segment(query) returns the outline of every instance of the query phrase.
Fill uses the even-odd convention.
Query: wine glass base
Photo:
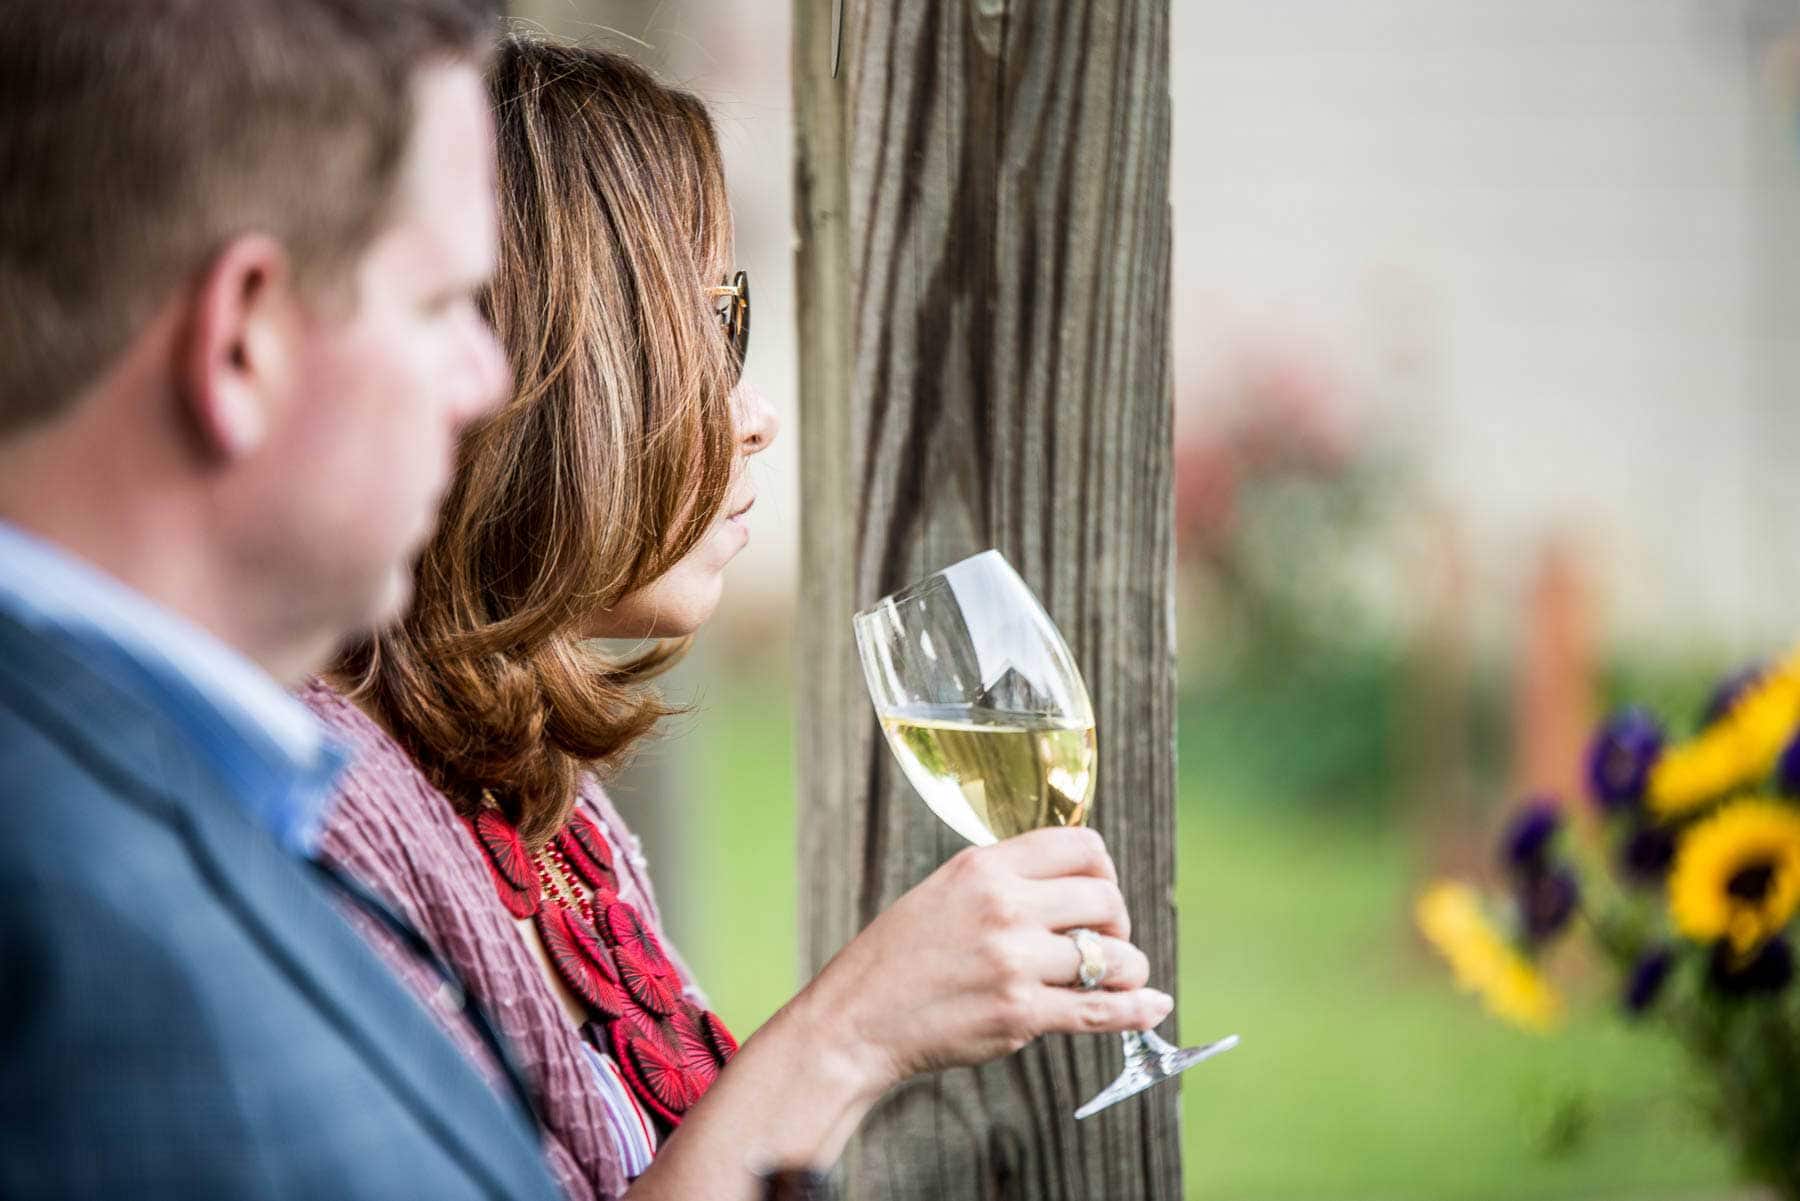
[[[1084,1119],[1176,1075],[1197,1064],[1238,1045],[1239,1039],[1235,1034],[1199,1047],[1177,1048],[1150,1031],[1127,1043],[1127,1067],[1117,1079],[1074,1113],[1076,1119]]]

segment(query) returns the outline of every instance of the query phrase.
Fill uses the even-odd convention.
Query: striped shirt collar
[[[306,855],[313,851],[331,793],[331,784],[348,759],[308,710],[259,667],[203,629],[156,604],[80,558],[0,520],[0,608],[31,629],[59,636],[96,672],[169,716],[249,814],[292,853]]]

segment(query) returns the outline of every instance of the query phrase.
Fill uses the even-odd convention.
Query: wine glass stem
[[[1133,1069],[1148,1072],[1161,1061],[1161,1057],[1176,1049],[1152,1031],[1126,1031],[1121,1036],[1124,1054],[1128,1070]]]

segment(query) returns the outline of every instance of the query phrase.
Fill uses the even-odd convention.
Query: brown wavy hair
[[[490,793],[534,847],[567,821],[582,771],[610,765],[673,709],[646,684],[685,649],[685,640],[662,643],[627,658],[611,658],[583,640],[583,624],[666,572],[700,540],[724,504],[735,457],[729,397],[733,365],[705,289],[727,271],[731,226],[716,135],[703,104],[618,54],[521,35],[503,38],[490,75],[498,132],[502,223],[500,264],[484,305],[511,360],[516,391],[504,409],[466,434],[436,533],[416,565],[414,603],[400,623],[346,652],[331,677],[383,723],[462,813],[472,813]]]

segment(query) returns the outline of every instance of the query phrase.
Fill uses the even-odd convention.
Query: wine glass
[[[1095,720],[1087,691],[1068,646],[1032,592],[999,552],[990,549],[954,564],[854,615],[854,630],[865,678],[890,748],[916,791],[943,821],[971,843],[986,845],[1036,828],[1087,824],[1096,780]],[[1125,1070],[1114,1082],[1074,1113],[1083,1119],[1237,1044],[1236,1035],[1197,1048],[1176,1048],[1151,1032],[1124,1033]]]

